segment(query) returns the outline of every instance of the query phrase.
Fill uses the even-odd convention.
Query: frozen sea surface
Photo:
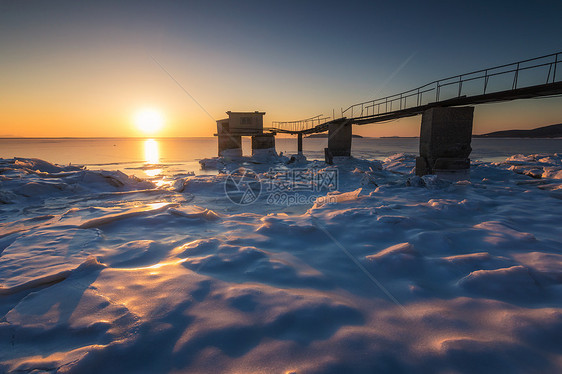
[[[474,162],[469,181],[450,182],[433,176],[413,177],[414,156],[399,153],[382,161],[346,160],[331,168],[319,161],[285,164],[281,158],[267,163],[245,159],[245,163],[215,162],[224,171],[214,175],[174,174],[162,181],[138,179],[119,171],[89,170],[74,166],[62,167],[34,159],[0,159],[0,372],[35,373],[137,373],[174,372],[205,373],[232,372],[255,373],[437,373],[562,372],[562,154],[516,155],[497,163]],[[253,203],[241,206],[228,199],[230,172],[241,166],[252,170],[261,183],[261,192]],[[305,199],[292,205],[271,196],[280,185],[290,197],[298,193]],[[286,189],[286,175],[299,176]]]

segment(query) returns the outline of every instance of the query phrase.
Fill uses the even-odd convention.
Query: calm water
[[[119,169],[129,174],[152,176],[161,172],[168,174],[190,171],[201,173],[198,160],[217,156],[217,141],[215,137],[203,138],[147,139],[0,139],[0,158],[20,157],[37,158],[60,164],[82,164],[91,169]],[[473,139],[472,145],[473,149],[471,158],[486,161],[500,161],[513,154],[554,153],[562,153],[562,139]],[[381,159],[399,152],[418,154],[419,138],[363,138],[353,140],[352,152],[355,157],[369,159]],[[323,159],[324,155],[323,149],[327,146],[327,139],[309,139],[305,138],[303,142],[304,152],[309,159]],[[285,154],[296,154],[296,138],[276,138],[276,150]],[[250,139],[243,139],[243,153],[248,156],[251,152]],[[147,168],[148,164],[159,166]]]

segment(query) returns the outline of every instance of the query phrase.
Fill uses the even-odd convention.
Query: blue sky
[[[484,1],[461,2],[451,1],[288,1],[278,2],[256,1],[122,1],[117,4],[111,1],[0,1],[0,109],[5,115],[0,119],[1,135],[43,134],[46,128],[55,136],[131,136],[131,118],[136,110],[147,106],[159,109],[166,119],[165,136],[204,136],[214,133],[214,119],[222,118],[227,110],[262,110],[267,112],[266,121],[300,119],[322,113],[326,115],[354,103],[400,92],[440,78],[551,53],[562,51],[562,4],[559,0],[498,2]],[[475,133],[515,127],[524,128],[562,122],[561,99],[553,98],[480,106],[476,108]],[[419,130],[419,118],[411,118],[382,125],[367,126],[357,131],[365,135],[416,135]],[[154,56],[208,112],[209,116],[165,74],[154,61]]]

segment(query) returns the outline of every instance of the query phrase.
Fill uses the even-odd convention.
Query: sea
[[[0,139],[0,158],[36,158],[60,165],[83,165],[90,169],[120,170],[127,174],[142,177],[154,177],[159,174],[170,175],[179,173],[212,174],[217,172],[212,170],[202,170],[198,160],[217,156],[217,137],[198,137],[196,138],[157,138],[153,139],[133,138],[10,138]],[[497,162],[515,154],[562,153],[562,139],[473,138],[471,159],[490,162]],[[419,149],[419,138],[353,138],[352,155],[357,158],[382,160],[391,155],[399,153],[417,154]],[[322,160],[327,142],[327,138],[304,138],[303,143],[303,150],[306,158]],[[277,137],[276,142],[276,151],[285,155],[295,154],[297,150],[297,138],[285,138]],[[243,138],[243,155],[251,155],[250,139]]]

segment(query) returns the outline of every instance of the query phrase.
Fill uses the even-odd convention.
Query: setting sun
[[[138,130],[145,134],[150,135],[157,133],[164,125],[164,119],[162,115],[159,111],[152,109],[144,109],[137,112],[134,117],[134,123]]]

